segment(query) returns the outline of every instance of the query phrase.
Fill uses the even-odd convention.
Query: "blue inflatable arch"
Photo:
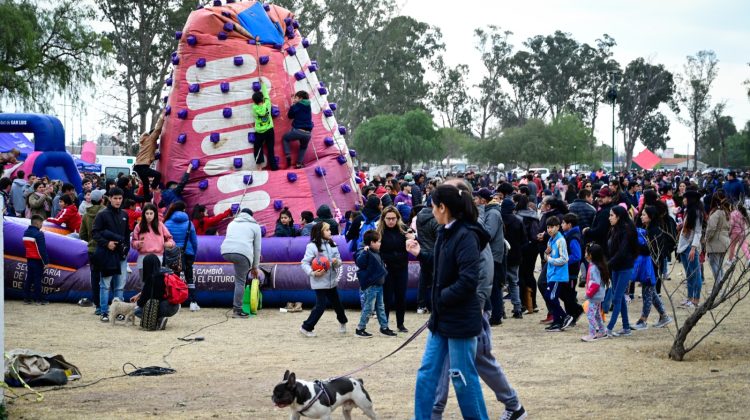
[[[67,153],[65,146],[65,133],[62,124],[56,117],[40,114],[7,114],[0,114],[0,132],[17,133],[32,133],[34,137],[34,150],[41,153],[34,153],[33,173],[39,176],[47,176],[51,179],[56,179],[73,184],[78,192],[82,192],[82,184],[79,172],[71,155]]]

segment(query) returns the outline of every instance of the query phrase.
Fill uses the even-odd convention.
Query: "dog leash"
[[[428,322],[426,322],[418,329],[402,344],[390,353],[373,362],[341,375],[329,379],[325,382],[330,382],[339,379],[352,376],[354,374],[369,368],[379,363],[397,353],[409,344],[425,330],[428,326]],[[314,384],[319,386],[320,390],[316,394],[304,407],[297,411],[300,415],[305,416],[304,412],[311,408],[321,397],[325,393],[330,402],[330,397],[325,389],[324,382],[319,380],[315,380]]]

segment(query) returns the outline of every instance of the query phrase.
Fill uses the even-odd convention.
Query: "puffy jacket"
[[[329,289],[337,287],[340,270],[332,266],[329,270],[319,277],[314,276],[311,264],[313,259],[319,255],[327,257],[332,264],[335,258],[340,262],[341,258],[338,247],[332,246],[325,240],[322,244],[322,249],[318,250],[317,245],[313,242],[308,243],[306,248],[304,257],[301,261],[301,266],[303,270],[309,277],[312,290],[321,289]]]
[[[507,262],[508,266],[518,266],[521,264],[522,248],[528,241],[521,217],[513,213],[513,209],[512,200],[509,206],[504,200],[502,207],[502,216],[505,229],[505,237],[510,245],[510,250],[508,251]]]
[[[566,243],[568,254],[568,268],[570,279],[577,278],[579,271],[583,256],[583,239],[579,227],[576,226],[563,233]]]
[[[220,250],[222,254],[228,254],[232,253],[244,255],[251,264],[251,268],[257,268],[259,264],[261,255],[261,238],[262,236],[260,227],[256,220],[250,215],[246,213],[240,212],[228,226],[225,238],[221,246]]]
[[[118,246],[116,251],[120,253],[122,260],[128,255],[130,247],[128,223],[128,218],[126,213],[120,209],[116,209],[109,206],[96,215],[92,231],[92,235],[98,247],[103,248],[107,248],[108,243],[111,241],[117,242]]]
[[[489,244],[492,250],[493,258],[495,262],[500,263],[504,262],[505,252],[505,248],[504,225],[500,205],[501,204],[494,200],[484,206],[484,220],[481,224],[490,235],[490,240]]]
[[[173,247],[175,244],[172,235],[166,226],[160,221],[158,225],[159,232],[153,232],[150,227],[147,232],[141,234],[140,227],[140,223],[136,226],[132,236],[131,245],[139,254],[143,255],[150,254],[163,255],[165,247]]]
[[[25,180],[16,178],[13,182],[11,189],[11,197],[14,209],[18,213],[23,213],[26,208],[26,203],[24,194],[24,190],[28,184]]]
[[[443,226],[439,229],[434,251],[430,252],[422,249],[419,255],[420,260],[432,260],[434,265],[432,295],[433,307],[428,324],[430,331],[449,338],[467,338],[476,337],[482,331],[482,310],[477,292],[480,267],[480,254],[490,239],[489,234],[477,224],[472,224],[457,220],[449,227]]]
[[[608,248],[611,253],[608,263],[608,267],[610,272],[626,270],[633,268],[635,264],[635,261],[638,256],[638,240],[636,231],[628,229],[612,229],[608,239]]]
[[[86,209],[86,212],[82,218],[81,228],[79,233],[80,239],[88,242],[88,253],[93,254],[96,250],[96,241],[94,240],[92,232],[95,218],[98,213],[105,208],[102,204],[92,205]]]
[[[292,120],[292,128],[310,131],[314,128],[313,127],[311,105],[309,100],[300,100],[290,107],[287,114],[288,118]]]
[[[395,199],[393,200],[393,204],[397,206],[398,204],[403,203],[411,207],[413,202],[411,196],[403,191],[402,191],[397,194],[397,195]]]
[[[193,256],[197,254],[198,243],[196,230],[190,221],[187,214],[181,211],[175,211],[164,224],[173,237],[176,246],[181,247],[185,246],[185,254]],[[188,233],[189,229],[189,237],[186,245],[186,236]]]
[[[53,218],[48,218],[47,221],[53,223],[60,225],[65,224],[66,228],[74,232],[79,232],[82,222],[82,218],[77,209],[74,205],[70,205],[61,210],[57,217]]]
[[[274,236],[277,237],[295,237],[300,236],[300,230],[296,229],[294,226],[290,226],[282,224],[281,222],[277,222],[276,224]]]
[[[706,253],[723,253],[728,250],[730,242],[729,234],[730,228],[730,223],[725,214],[722,210],[716,210],[712,212],[708,219],[705,235]]]
[[[382,280],[383,280],[387,273],[379,254],[372,250],[364,251],[364,247],[356,253],[357,278],[360,285],[360,289],[365,290],[374,285],[378,284],[382,285],[384,283],[377,283]]]
[[[592,225],[594,218],[596,214],[596,209],[590,204],[586,201],[581,199],[576,199],[570,204],[569,209],[570,212],[576,214],[578,217],[578,225],[580,228],[582,230]]]
[[[49,257],[47,253],[46,244],[44,235],[37,227],[30,225],[23,234],[23,241],[25,249],[25,255],[27,259],[38,259],[42,261],[43,265],[47,265],[49,262]]]
[[[736,178],[725,182],[722,188],[725,192],[727,196],[732,202],[737,203],[744,194],[744,189],[742,183]]]

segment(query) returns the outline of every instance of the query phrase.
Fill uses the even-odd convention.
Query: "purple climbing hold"
[[[244,58],[241,56],[235,56],[233,60],[235,66],[242,66],[244,63]]]
[[[331,137],[325,137],[324,140],[324,144],[328,147],[333,146],[335,142],[335,140]]]
[[[166,96],[164,97],[163,98],[163,102],[166,103],[168,102],[169,98],[170,97]]]
[[[181,109],[180,111],[179,109],[177,116],[181,119],[186,119],[188,116],[188,111],[185,109]]]
[[[326,172],[324,168],[319,166],[317,167],[315,167],[315,172],[317,176],[322,177],[326,175]]]
[[[311,64],[308,66],[308,70],[311,72],[316,72],[318,69],[317,65],[313,64]]]
[[[177,65],[179,64],[180,60],[178,56],[173,56],[171,60],[172,64],[176,66]]]
[[[250,39],[247,41],[249,45],[256,45],[256,43],[255,39]]]
[[[337,109],[337,103],[329,103],[329,107],[332,111],[336,111]]]
[[[355,183],[359,184],[363,183],[362,182],[361,178],[357,177],[355,177]]]
[[[341,187],[342,192],[346,194],[346,193],[350,193],[352,191],[350,186],[347,184],[342,184]]]
[[[280,162],[280,158],[279,156],[275,156],[274,159],[274,161],[277,167],[279,166]]]
[[[182,38],[183,32],[181,31],[176,31],[175,34],[175,38],[176,40],[180,40]]]
[[[161,155],[160,151],[156,151],[155,156],[155,160],[159,160]]]
[[[264,238],[267,233],[267,228],[265,226],[261,226],[261,236]]]
[[[270,59],[270,57],[268,56],[260,56],[259,58],[259,62],[261,65],[265,65],[269,63]]]
[[[293,183],[297,181],[297,174],[292,172],[288,172],[287,175],[287,180],[291,183]]]
[[[170,115],[171,113],[171,106],[167,105],[165,108],[165,112],[164,110],[165,115]]]
[[[269,10],[270,12],[270,8],[271,8],[269,3],[264,3],[263,6],[264,10],[268,12]]]
[[[220,88],[223,93],[225,93],[229,92],[230,88],[230,86],[229,82],[221,82],[220,84]]]
[[[311,60],[311,64],[317,66],[318,66],[318,64],[317,60]]]
[[[208,188],[209,184],[208,180],[206,180],[204,179],[199,182],[198,186],[200,190],[205,190]]]
[[[194,84],[190,84],[189,87],[189,92],[192,93],[198,93],[200,90],[200,85],[196,83]]]
[[[238,169],[242,168],[243,164],[243,158],[239,157],[240,158],[234,158],[233,161],[233,166],[237,169]]]
[[[177,142],[180,144],[184,144],[185,143],[187,139],[187,135],[184,133],[180,133],[177,138]]]
[[[284,22],[287,26],[292,24],[292,20],[293,21],[291,17],[287,17],[283,19]]]
[[[193,35],[188,35],[188,36],[186,40],[188,45],[193,46],[195,46],[197,43],[197,37]]]
[[[179,55],[178,54],[176,51],[174,51],[171,53],[171,57],[175,57]]]
[[[293,46],[289,46],[286,50],[286,51],[288,54],[288,55],[292,56],[296,55],[296,48]]]
[[[341,165],[346,164],[347,160],[346,156],[342,155],[339,155],[337,158],[337,162]]]
[[[320,95],[326,95],[328,92],[326,88],[321,86],[322,87],[318,87],[318,91]]]
[[[282,44],[274,43],[272,47],[273,48],[280,51],[281,49],[282,51],[283,46]]]
[[[172,86],[173,82],[173,80],[170,76],[169,78],[167,78],[165,82],[166,86]]]
[[[222,4],[221,0],[214,0],[213,3],[214,6],[222,6]]]
[[[275,118],[279,116],[281,114],[280,111],[279,107],[275,105],[272,105],[271,110],[272,117]]]
[[[192,168],[193,170],[197,170],[200,166],[200,160],[198,159],[192,159],[191,162]]]
[[[231,13],[228,11],[222,11],[221,14],[226,17],[231,18]],[[229,0],[228,3],[230,3]]]
[[[333,111],[329,109],[325,109],[324,112],[325,117],[329,117],[327,118],[333,117]]]
[[[325,82],[321,81],[319,81],[319,86],[324,87],[326,86]]]
[[[230,206],[232,214],[236,214],[239,212],[240,208],[240,204],[238,203],[234,203]]]
[[[362,208],[363,207],[359,204],[355,204],[354,210],[355,209],[356,211],[360,211]]]
[[[274,209],[277,211],[279,211],[283,209],[283,200],[279,199],[275,199],[277,200],[274,200]]]
[[[243,178],[243,184],[245,185],[249,185],[253,184],[253,175],[249,174],[250,175],[244,175]]]
[[[300,28],[298,27],[300,26],[298,21],[297,20],[293,20],[292,22],[292,26],[296,29]]]
[[[226,40],[228,36],[227,32],[221,31],[217,34],[217,38],[220,40]]]
[[[254,92],[258,92],[261,91],[262,85],[261,87],[261,83],[258,81],[254,81],[253,83],[252,81],[252,88]]]
[[[347,130],[345,126],[340,126],[339,125],[338,130],[341,135],[345,135],[347,134]]]
[[[349,149],[349,155],[353,158],[355,158],[357,155],[357,153],[355,149]]]
[[[289,40],[290,38],[290,40],[295,38],[295,34],[294,32],[290,32],[288,30],[286,35]]]
[[[230,32],[234,30],[235,28],[235,27],[234,23],[230,22],[226,22],[223,26],[223,28],[226,32]]]
[[[198,58],[198,60],[196,62],[196,67],[200,68],[204,68],[206,65],[206,59],[204,58]]]
[[[232,109],[233,108],[227,107],[223,109],[222,113],[224,118],[231,118],[233,113],[232,110]]]
[[[253,132],[249,132],[247,138],[248,136],[248,141],[250,144],[254,144],[255,140],[255,133]]]
[[[236,0],[226,0],[227,5],[228,4],[231,4],[236,2]]]
[[[301,43],[304,48],[308,48],[310,46],[310,42],[307,38],[303,38],[302,42]]]
[[[304,71],[298,71],[294,73],[294,76],[297,81],[300,81],[306,78]]]
[[[219,133],[214,132],[210,134],[210,141],[213,143],[218,143],[220,140],[220,133]]]

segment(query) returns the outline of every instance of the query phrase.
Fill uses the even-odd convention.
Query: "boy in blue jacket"
[[[355,332],[356,336],[362,338],[371,338],[373,335],[365,331],[374,303],[380,327],[380,333],[386,336],[393,337],[398,335],[388,328],[388,321],[386,317],[383,296],[383,286],[387,272],[379,254],[381,242],[380,234],[375,230],[371,230],[364,233],[363,240],[364,247],[356,254],[356,264],[358,268],[357,277],[360,284],[360,288],[364,294],[364,301],[359,324]]]
[[[303,168],[304,156],[310,140],[313,127],[311,105],[308,92],[304,91],[297,91],[292,99],[293,102],[288,111],[288,118],[292,119],[292,130],[284,135],[282,139],[284,154],[285,154],[287,167],[291,169],[291,152],[289,143],[292,141],[299,141],[300,145],[296,167],[298,169]]]
[[[564,325],[565,328],[575,325],[578,319],[583,312],[583,307],[577,303],[575,287],[580,270],[583,258],[582,259],[583,240],[582,235],[578,226],[578,216],[573,213],[568,213],[563,218],[561,228],[566,241],[568,254],[568,271],[569,283],[561,289],[560,296],[564,303],[565,310],[571,316],[570,325]]]
[[[558,332],[563,330],[567,322],[568,326],[574,319],[563,310],[558,299],[561,299],[561,293],[567,285],[569,281],[567,244],[563,235],[560,231],[561,223],[558,217],[552,216],[546,219],[546,228],[547,232],[550,237],[544,257],[547,265],[547,289],[545,292],[548,298],[549,310],[553,316],[553,323],[544,329],[550,332]]]
[[[45,305],[50,302],[42,299],[42,278],[44,267],[48,264],[49,260],[44,235],[40,230],[43,224],[44,219],[38,215],[34,215],[31,219],[31,223],[24,233],[23,240],[27,262],[27,274],[24,286],[24,304],[31,304],[31,287],[33,282],[34,290],[34,301],[39,305]]]

